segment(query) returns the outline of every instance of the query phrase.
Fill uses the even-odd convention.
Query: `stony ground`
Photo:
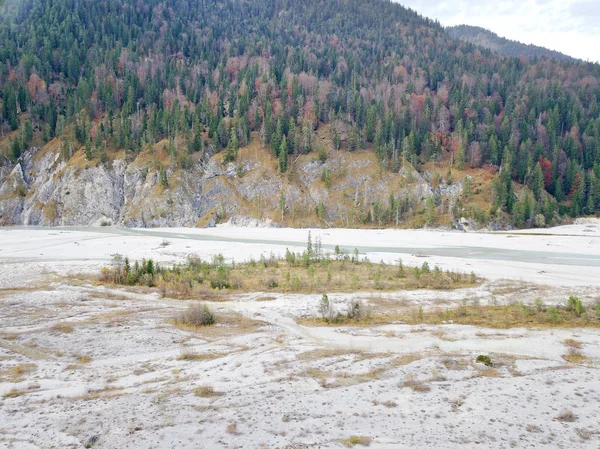
[[[190,304],[161,298],[153,291],[105,288],[85,279],[65,275],[89,265],[63,260],[57,273],[45,262],[28,260],[2,265],[0,301],[0,448],[268,448],[301,447],[444,448],[482,447],[493,448],[600,448],[600,329],[520,329],[498,330],[448,324],[439,326],[407,325],[316,327],[298,324],[304,318],[316,316],[320,296],[254,293],[230,296],[226,302],[210,303],[218,324],[197,330],[176,327],[172,319]],[[359,299],[374,311],[435,306],[453,307],[464,302],[493,303],[529,302],[542,295],[547,304],[564,302],[570,293],[579,294],[587,304],[600,297],[598,287],[547,287],[508,281],[492,281],[470,290],[329,295],[334,307],[341,309],[352,299]],[[579,345],[583,358],[572,363],[562,358],[570,351],[569,338]],[[475,361],[478,354],[490,355],[494,366],[490,368]]]

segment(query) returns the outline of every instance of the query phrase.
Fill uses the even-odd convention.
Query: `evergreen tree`
[[[278,118],[276,128],[273,134],[272,134],[270,142],[272,154],[277,157],[280,151],[281,145],[282,140],[284,136],[283,133],[283,127],[281,118]]]
[[[235,128],[231,127],[231,134],[228,143],[227,149],[224,155],[223,162],[232,162],[236,160],[238,156],[239,148],[238,140]]]
[[[287,140],[284,134],[281,141],[278,158],[278,169],[280,173],[284,173],[287,169],[288,161],[288,149]]]
[[[544,187],[544,178],[541,166],[539,162],[538,162],[535,167],[533,174],[531,185],[534,195],[536,200],[540,201],[542,191]]]

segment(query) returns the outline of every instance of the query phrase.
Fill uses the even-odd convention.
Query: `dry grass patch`
[[[512,294],[520,294],[524,291],[540,291],[541,294],[545,289],[544,287],[520,281],[509,280],[511,281],[503,281],[495,282],[491,287],[491,291],[492,296],[506,296]]]
[[[378,310],[374,310],[359,320],[340,320],[335,322],[317,317],[297,319],[298,324],[315,327],[320,326],[348,326],[367,327],[399,323],[414,325],[422,324],[429,325],[439,325],[454,324],[467,325],[497,329],[509,329],[518,327],[529,328],[600,328],[600,320],[595,318],[589,313],[579,313],[567,307],[546,307],[531,306],[520,303],[500,306],[462,305],[452,308],[426,310],[419,308],[406,311],[389,312]],[[441,336],[442,330],[438,330]]]
[[[89,390],[87,394],[75,397],[75,399],[83,400],[87,401],[94,400],[102,398],[113,398],[126,395],[122,391],[125,387],[108,386],[104,388]]]
[[[77,361],[82,364],[86,364],[92,362],[93,358],[87,355],[79,355],[77,356],[76,357]]]
[[[384,364],[383,365],[373,369],[364,376],[371,379],[375,379],[381,377],[385,373],[391,370],[400,366],[405,366],[422,359],[423,355],[415,353],[411,354],[407,354],[397,357],[395,357]]]
[[[488,368],[478,372],[478,374],[474,377],[485,377],[489,378],[502,377],[500,373],[497,369],[492,368]]]
[[[576,340],[572,339],[565,339],[564,342],[565,345],[569,347],[577,349],[581,349],[583,345],[582,344],[582,343]]]
[[[4,382],[17,383],[25,380],[25,377],[35,371],[37,365],[33,364],[20,364],[3,371],[0,371],[0,382]]]
[[[462,371],[469,369],[470,365],[470,361],[464,358],[459,358],[455,359],[449,358],[444,358],[442,361],[442,365],[448,370]]]
[[[183,330],[200,333],[204,338],[222,338],[236,335],[259,332],[264,322],[246,317],[240,314],[233,312],[219,313],[217,323],[211,326],[198,327],[175,323],[177,327]]]
[[[19,334],[13,333],[1,333],[0,336],[0,338],[10,341],[14,341],[18,339],[19,338]]]
[[[51,286],[49,280],[43,279],[45,280],[38,280],[31,284],[26,287],[22,287],[0,288],[0,298],[28,293],[41,292],[48,292],[55,291],[55,287]]]
[[[405,381],[401,385],[401,387],[410,388],[414,391],[419,392],[428,392],[431,390],[431,386],[424,382],[419,380],[411,373],[406,376]]]
[[[366,447],[370,445],[372,441],[372,437],[362,436],[357,436],[353,435],[348,438],[340,440],[340,441],[344,446],[349,447],[353,447],[357,445],[364,446]]]
[[[71,371],[83,368],[84,366],[85,365],[90,363],[93,361],[92,357],[91,357],[87,355],[77,355],[75,356],[76,360],[76,363],[74,363],[67,365],[64,369],[64,371]]]
[[[3,395],[3,398],[5,399],[12,398],[16,398],[24,395],[28,392],[25,390],[21,390],[13,389]]]
[[[360,351],[353,350],[333,349],[314,349],[316,350],[307,351],[297,355],[295,359],[303,361],[314,360],[352,355],[356,355],[360,354]]]
[[[215,391],[213,387],[211,386],[201,386],[194,389],[194,393],[197,397],[206,398],[223,396],[224,394],[225,393]]]
[[[581,363],[587,360],[587,358],[580,350],[575,347],[569,347],[566,354],[563,355],[563,359],[569,362],[570,363]]]
[[[398,298],[378,296],[372,296],[366,299],[369,305],[376,306],[380,309],[389,311],[406,309],[411,307],[414,305],[413,302],[405,298]]]
[[[8,351],[14,353],[19,354],[29,359],[36,360],[47,360],[53,358],[49,350],[38,347],[34,345],[25,345],[16,343],[0,342],[0,347],[2,347]]]
[[[199,361],[212,360],[229,355],[225,353],[201,353],[189,352],[185,352],[176,358],[179,361]]]
[[[237,424],[235,423],[230,423],[227,427],[227,433],[234,435],[239,435],[240,433],[237,428]]]
[[[336,377],[330,371],[326,371],[319,368],[311,367],[306,369],[305,369],[302,374],[307,377],[308,377],[316,379],[325,379],[331,377]],[[344,377],[345,373],[344,373],[339,372],[338,376]]]
[[[412,353],[410,354],[405,354],[401,356],[394,358],[390,364],[391,367],[395,367],[408,365],[416,361],[423,359],[424,355],[416,353]]]
[[[73,324],[67,323],[57,323],[52,326],[51,330],[54,332],[59,333],[69,334],[73,332],[74,328]]]
[[[94,291],[88,294],[89,298],[109,300],[122,301],[128,300],[129,298],[125,295],[112,292],[108,291]]]
[[[304,370],[300,375],[311,378],[316,380],[322,388],[331,389],[350,386],[372,381],[374,379],[370,375],[370,373],[362,374],[356,374],[343,371],[334,371],[336,372],[327,371],[317,368],[312,367]]]
[[[355,351],[325,350],[318,350],[307,353],[301,359],[302,353],[296,360],[319,360],[331,357],[356,356],[355,362],[376,358],[384,358],[390,360],[384,360],[380,365],[366,372],[358,373],[337,370],[329,371],[316,367],[310,367],[303,370],[299,375],[315,379],[324,388],[334,388],[345,387],[370,382],[376,379],[382,378],[387,372],[397,367],[407,365],[422,358],[420,354],[409,354],[397,357],[391,358],[389,354],[380,354]]]

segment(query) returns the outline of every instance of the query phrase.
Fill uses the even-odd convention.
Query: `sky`
[[[478,0],[394,0],[428,17],[439,20],[442,25],[447,26],[463,24],[478,26],[489,29],[502,37],[559,51],[573,57],[600,63],[600,0],[496,0],[492,1]]]

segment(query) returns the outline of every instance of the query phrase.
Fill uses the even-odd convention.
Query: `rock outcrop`
[[[86,161],[81,153],[65,162],[56,151],[33,148],[22,156],[16,165],[0,167],[0,224],[10,225],[81,226],[118,225],[130,227],[209,226],[228,221],[237,225],[256,226],[284,224],[295,225],[357,226],[368,217],[373,221],[382,208],[389,207],[390,196],[405,207],[420,208],[428,197],[453,196],[460,194],[459,184],[450,189],[433,188],[431,183],[410,166],[403,167],[398,174],[380,169],[373,154],[369,152],[354,153],[332,152],[326,161],[320,161],[309,155],[298,158],[291,173],[281,175],[265,150],[244,155],[244,165],[223,164],[220,154],[198,158],[190,168],[180,169],[160,166],[141,155],[130,161],[120,158],[99,162]]]

